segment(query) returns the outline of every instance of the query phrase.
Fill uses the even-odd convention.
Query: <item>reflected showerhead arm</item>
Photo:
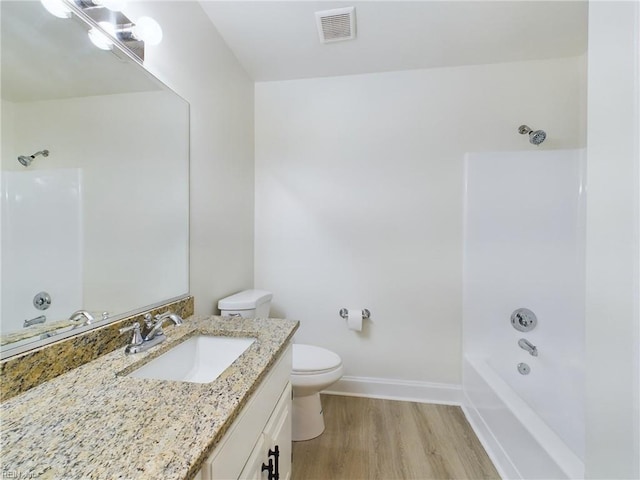
[[[521,125],[520,127],[519,125],[518,132],[521,134],[527,134],[531,132],[532,130],[531,128],[526,125]]]

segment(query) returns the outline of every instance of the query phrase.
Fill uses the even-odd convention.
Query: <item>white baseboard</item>
[[[456,405],[462,405],[462,387],[458,384],[444,384],[428,382],[411,381],[369,377],[360,377],[344,376],[329,388],[321,393],[348,396],[354,396],[425,403]]]

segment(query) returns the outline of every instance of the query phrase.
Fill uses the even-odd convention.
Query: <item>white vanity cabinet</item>
[[[290,345],[258,387],[213,452],[205,462],[196,478],[198,480],[220,480],[243,479],[268,480],[289,480],[291,476],[291,387],[289,380],[292,366],[292,349]]]
[[[289,384],[283,393],[270,419],[247,462],[239,478],[250,480],[262,480],[271,478],[273,480],[289,480],[291,476],[291,388]]]

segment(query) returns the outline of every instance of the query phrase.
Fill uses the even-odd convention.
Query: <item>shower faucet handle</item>
[[[530,310],[526,308],[519,308],[514,311],[511,315],[510,320],[513,327],[517,330],[523,332],[528,332],[534,329],[537,325],[537,318],[535,314]]]
[[[40,310],[44,310],[48,309],[51,305],[52,301],[50,296],[47,292],[43,291],[35,295],[33,299],[33,304],[36,309]]]
[[[520,313],[518,313],[517,315],[516,313],[516,318],[518,322],[518,323],[524,327],[528,327],[532,322],[530,319],[524,316]]]

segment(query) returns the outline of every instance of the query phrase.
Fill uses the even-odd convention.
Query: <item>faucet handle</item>
[[[152,328],[154,325],[153,317],[152,317],[151,313],[146,313],[143,318],[144,318],[145,326],[146,324],[147,328]]]
[[[133,330],[133,333],[130,345],[142,345],[143,341],[142,335],[140,330],[140,326],[139,322],[136,322],[131,325],[127,327],[120,328],[118,333],[125,333]]]

